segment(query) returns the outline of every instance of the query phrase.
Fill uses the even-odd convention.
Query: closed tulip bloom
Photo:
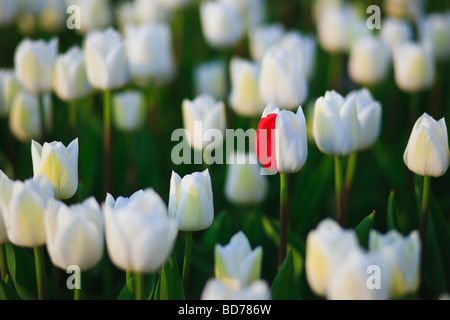
[[[164,82],[170,79],[174,75],[175,70],[172,46],[172,40],[170,28],[167,24],[157,23],[150,23],[145,25],[139,26],[128,25],[125,29],[125,37],[127,44],[127,52],[129,60],[132,80],[139,84],[147,84],[149,81]]]
[[[388,45],[381,37],[368,37],[361,39],[352,47],[348,64],[348,70],[350,77],[355,83],[363,85],[372,85],[377,84],[385,80],[388,74],[391,61],[391,53]]]
[[[386,18],[382,23],[382,28],[380,31],[380,36],[389,44],[392,49],[398,44],[405,42],[411,41],[413,38],[413,29],[411,24],[406,20],[397,19],[391,18]]]
[[[113,116],[116,127],[120,130],[127,132],[134,131],[142,128],[145,123],[146,113],[145,100],[143,95],[140,91],[130,90],[124,92],[118,93],[113,96]]]
[[[315,66],[316,44],[316,40],[314,36],[310,35],[303,34],[296,31],[292,31],[285,34],[280,41],[279,45],[289,51],[293,55],[296,51],[300,52],[300,63],[299,67],[309,80],[313,75]]]
[[[87,270],[95,266],[101,259],[103,255],[104,239],[102,211],[96,200],[92,196],[82,203],[69,206],[60,201],[54,200],[48,204],[45,217],[45,225],[47,244],[47,249],[53,264],[61,269],[66,270],[70,265],[78,265],[82,271]]]
[[[249,153],[247,154],[238,152],[230,155],[228,163],[228,169],[225,184],[225,195],[230,202],[240,205],[248,205],[261,203],[265,199],[268,189],[268,182],[266,177],[261,174],[261,167],[257,162],[257,156],[253,153]]]
[[[308,94],[308,87],[306,79],[306,74],[302,67],[302,54],[300,50],[295,50],[291,51],[279,46],[272,46],[266,53],[262,61],[261,70],[259,81],[259,92],[264,103],[272,103],[282,108],[293,109],[297,107],[305,101]]]
[[[80,99],[89,94],[93,90],[88,80],[86,70],[86,64],[84,55],[80,48],[76,46],[74,46],[65,53],[59,56],[56,60],[53,77],[54,89],[59,98],[65,101],[71,101]]]
[[[446,123],[444,117],[437,122],[425,112],[416,122],[414,126],[405,151],[403,157],[405,163],[409,170],[419,175],[425,176],[438,177],[444,175],[448,168],[449,164],[449,148]]]
[[[306,161],[308,153],[307,147],[306,124],[302,108],[299,106],[296,113],[286,110],[280,110],[273,105],[269,104],[264,111],[257,130],[255,147],[258,158],[263,166],[273,172],[286,173],[293,173],[297,172],[302,168]]]
[[[0,71],[0,117],[5,117],[8,113],[10,109],[12,102],[20,88],[13,71],[4,69]]]
[[[367,88],[362,88],[364,89],[356,90],[351,92],[347,95],[346,100],[350,100],[354,97],[357,107],[357,115],[361,130],[361,134],[359,139],[359,143],[358,150],[363,150],[369,148],[375,141],[378,137],[380,132],[381,127],[382,113],[381,105],[378,101],[374,100],[370,92]]]
[[[195,67],[194,72],[195,91],[197,95],[208,94],[212,96],[216,99],[224,99],[226,95],[227,87],[227,67],[224,61],[220,60],[212,60],[214,61],[205,62],[200,64]]]
[[[73,5],[79,6],[82,18],[80,19],[81,29],[76,30],[81,33],[86,33],[94,30],[98,30],[110,27],[113,21],[113,17],[111,9],[111,4],[109,0],[66,0],[68,6]]]
[[[60,199],[69,199],[74,195],[78,187],[78,138],[70,143],[67,148],[60,142],[56,142],[46,143],[42,146],[37,142],[33,140],[31,144],[31,149],[33,164],[34,177],[36,178],[44,174],[50,182],[53,188],[55,198]]]
[[[400,298],[409,293],[413,293],[419,288],[421,244],[419,234],[417,230],[413,231],[406,237],[401,234],[396,230],[392,230],[383,235],[372,229],[369,238],[369,247],[370,251],[379,252],[386,257],[391,264],[392,276],[390,283],[390,294],[392,298]]]
[[[269,25],[262,25],[255,27],[249,34],[250,46],[250,53],[253,60],[258,61],[262,60],[266,52],[270,47],[278,42],[282,37],[284,33],[284,29],[283,25],[279,24],[271,24]]]
[[[418,43],[406,42],[398,45],[394,49],[393,58],[395,79],[398,86],[401,90],[409,92],[416,92],[431,87],[434,81],[435,75],[435,63],[433,53],[424,45]]]
[[[419,20],[419,34],[422,42],[431,47],[435,56],[436,60],[441,61],[447,60],[450,56],[450,16],[440,13],[434,13],[436,14],[431,14]]]
[[[346,100],[339,94],[334,91],[327,91],[324,97],[320,97],[316,101],[314,109],[313,132],[314,138],[317,146],[323,153],[334,156],[345,156],[357,150],[360,142],[361,128],[358,120],[358,116],[356,99],[352,97]]]
[[[386,300],[390,298],[390,292],[389,288],[392,272],[389,260],[387,257],[379,253],[369,252],[365,252],[361,249],[355,248],[347,254],[345,258],[336,267],[335,271],[330,279],[326,292],[327,299],[334,300]]]
[[[107,90],[116,89],[126,84],[129,79],[129,65],[127,55],[125,42],[123,42],[118,32],[111,28],[104,31],[95,31],[87,35],[84,51],[85,53],[87,73],[89,81],[94,88],[102,90]]]
[[[359,245],[356,235],[353,230],[346,230],[341,228],[334,220],[327,218],[319,223],[316,229],[309,232],[306,241],[306,248],[305,267],[306,277],[309,285],[316,295],[324,296],[331,280],[333,279],[336,268],[347,259],[349,253],[357,249]]]
[[[264,109],[264,104],[261,100],[258,84],[259,79],[260,67],[258,64],[250,61],[239,58],[233,58],[230,63],[231,82],[230,105],[236,113],[244,116],[253,117],[259,117]]]
[[[42,131],[41,116],[39,108],[39,96],[23,91],[18,93],[17,94],[12,103],[9,118],[9,127],[13,135],[22,142],[29,142],[30,139],[36,139],[42,136]],[[45,123],[47,126],[47,130],[51,130],[52,109],[51,100],[49,95],[45,95],[43,100],[44,102],[44,109]]]
[[[106,242],[109,256],[111,260],[118,268],[131,272],[148,273],[156,271],[166,262],[173,248],[177,233],[176,224],[167,214],[167,207],[160,196],[152,189],[136,191],[130,198],[126,198],[120,197],[115,200],[109,193],[103,206],[105,229]]]
[[[239,284],[230,283],[226,283],[220,280],[216,279],[211,279],[206,282],[201,295],[201,300],[270,300],[270,289],[266,281],[262,280],[258,280],[253,282],[247,286],[243,286]]]
[[[317,25],[317,31],[319,43],[327,52],[335,53],[340,52],[345,52],[348,50],[350,42],[350,34],[351,20],[354,19],[353,14],[354,14],[349,7],[336,7],[324,10],[320,15]]]
[[[208,1],[206,2],[202,2],[200,6],[200,15],[203,34],[209,45],[213,47],[220,48],[230,47],[237,43],[241,39],[244,34],[244,25],[243,18],[238,8],[234,5],[216,1]]]
[[[202,172],[194,172],[183,177],[183,179],[176,173],[172,171],[170,186],[169,203],[168,208],[169,216],[176,219],[179,231],[195,231],[207,229],[212,224],[214,216],[214,207],[211,180],[208,169]]]
[[[53,196],[53,190],[51,185],[45,176],[41,176],[36,179],[29,179],[24,182],[20,181],[5,181],[4,178],[1,185],[0,200],[0,204],[7,231],[8,239],[15,245],[27,247],[35,247],[45,244],[46,239],[44,219],[46,207],[48,202]]]
[[[259,279],[261,274],[262,258],[263,252],[260,246],[252,250],[249,242],[244,233],[240,231],[233,236],[228,244],[224,246],[217,244],[215,247],[214,258],[215,256],[215,277],[225,282],[236,282],[242,285],[248,285]]]
[[[182,108],[184,127],[188,133],[187,140],[192,147],[197,150],[201,150],[211,143],[207,139],[203,139],[204,132],[213,129],[219,130],[224,134],[226,127],[225,105],[222,101],[216,102],[209,94],[202,94],[192,101],[185,99],[182,104]],[[197,132],[196,127],[200,124],[203,132]],[[213,144],[221,144],[223,140],[215,140]]]
[[[54,38],[48,42],[41,40],[33,41],[35,40],[26,39],[22,40],[15,52],[14,60],[16,77],[22,86],[28,91],[34,93],[50,92],[53,87],[52,75],[53,75],[54,64],[57,56],[58,48],[58,40]]]

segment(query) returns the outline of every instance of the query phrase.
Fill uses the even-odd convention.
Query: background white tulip
[[[77,138],[70,143],[67,148],[60,142],[43,143],[43,146],[33,140],[31,144],[31,152],[32,156],[34,177],[36,178],[41,175],[45,175],[53,187],[55,199],[67,199],[72,197],[75,193],[78,187],[78,155],[79,151]]]
[[[194,70],[194,75],[195,89],[196,95],[207,94],[211,95],[216,99],[222,100],[226,97],[227,87],[227,66],[223,60],[213,60],[206,62],[202,63],[196,66]]]
[[[245,22],[246,28],[250,31],[259,25],[264,22],[266,14],[265,6],[267,2],[264,0],[218,0],[218,1],[236,6],[239,10]]]
[[[169,216],[173,218],[177,221],[178,229],[182,231],[195,231],[207,229],[212,224],[214,217],[214,206],[211,180],[208,169],[204,171],[191,173],[182,178],[172,170],[172,177],[171,175],[169,201],[168,208]]]
[[[88,34],[85,43],[84,51],[85,53],[87,73],[89,81],[94,88],[102,90],[107,90],[116,89],[124,85],[128,82],[130,75],[129,65],[127,55],[125,42],[121,38],[118,32],[111,28],[104,31],[94,31]]]
[[[292,55],[296,54],[297,50],[300,54],[300,63],[299,67],[304,74],[306,75],[307,79],[311,79],[314,74],[316,55],[316,40],[314,36],[310,35],[303,34],[297,31],[290,31],[285,34],[281,39],[279,43],[280,46],[289,51]]]
[[[130,90],[119,93],[113,95],[113,117],[116,127],[120,130],[128,132],[129,131],[133,131],[142,128],[145,123],[146,117],[146,108],[144,96],[140,91],[133,90]]]
[[[418,29],[421,41],[426,45],[432,48],[433,52],[435,56],[436,60],[441,61],[447,60],[450,56],[450,18],[447,14],[435,13],[419,19],[418,25]]]
[[[416,122],[413,128],[404,154],[403,159],[409,170],[419,175],[437,177],[444,175],[448,168],[449,164],[449,149],[446,123],[444,117],[437,122],[425,112]]]
[[[0,71],[0,118],[6,116],[10,109],[12,103],[15,96],[19,90],[19,85],[17,81],[15,76],[14,71],[2,69]]]
[[[80,99],[89,94],[93,90],[88,80],[86,70],[86,64],[84,55],[82,51],[78,46],[74,46],[65,53],[59,56],[56,60],[53,77],[54,89],[59,98],[66,101],[71,101]]]
[[[346,7],[331,7],[323,10],[319,17],[317,25],[317,32],[319,43],[324,50],[331,53],[346,52],[350,46],[351,28],[353,24],[352,22],[355,18],[355,14],[350,7],[344,6]]]
[[[58,48],[58,39],[54,38],[47,42],[43,40],[35,40],[25,39],[21,41],[16,50],[14,58],[15,70],[16,76],[21,85],[29,92],[34,93],[50,92],[53,87],[52,75],[53,75],[54,64],[57,56]]]
[[[136,0],[134,1],[137,19],[140,24],[150,23],[157,22],[167,22],[169,14],[165,8],[161,6],[159,0]]]
[[[76,30],[81,33],[86,33],[94,30],[98,30],[110,27],[113,21],[113,17],[111,8],[111,4],[109,0],[66,0],[67,6],[73,5],[77,5],[80,9],[81,13],[81,29]]]
[[[104,248],[104,237],[102,212],[100,206],[94,198],[90,197],[82,203],[74,205],[68,206],[61,202],[56,200],[50,201],[47,207],[45,218],[45,225],[47,245],[47,249],[52,262],[56,266],[64,270],[73,265],[78,265],[82,271],[87,270],[95,266],[102,259]]]
[[[346,100],[339,94],[334,91],[327,91],[324,97],[320,97],[316,101],[314,110],[313,133],[317,147],[324,153],[335,156],[348,155],[357,149],[359,145],[361,130],[358,118],[356,99],[352,98]]]
[[[411,24],[407,20],[403,20],[391,18],[387,18],[382,21],[382,28],[380,31],[380,36],[389,44],[392,50],[397,44],[413,40],[413,29]]]
[[[270,300],[270,289],[266,281],[262,280],[255,281],[248,286],[242,286],[238,284],[234,284],[226,283],[220,280],[216,279],[211,279],[207,281],[201,295],[201,300]]]
[[[273,45],[280,41],[284,33],[284,26],[281,24],[272,24],[268,25],[261,25],[254,28],[249,34],[249,44],[250,54],[253,60],[257,61],[261,61],[264,55],[269,48]]]
[[[167,216],[167,207],[160,196],[152,189],[136,191],[130,198],[119,197],[116,201],[109,193],[103,206],[105,229],[106,242],[109,256],[111,260],[118,268],[131,272],[148,273],[156,271],[166,262],[173,248],[177,233],[176,223]]]

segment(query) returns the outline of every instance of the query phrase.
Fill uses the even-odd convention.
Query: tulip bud
[[[264,109],[264,104],[261,100],[259,92],[258,84],[260,69],[259,64],[239,58],[233,58],[230,63],[231,83],[230,105],[236,113],[245,116],[252,117],[256,116],[259,117]]]
[[[353,96],[357,106],[357,115],[361,130],[361,137],[360,135],[358,150],[363,150],[369,148],[375,141],[378,137],[380,132],[381,126],[382,111],[380,102],[374,100],[368,89],[364,88],[363,89],[357,90],[351,92],[347,95],[346,100],[350,100]]]
[[[16,95],[11,106],[9,118],[9,127],[14,136],[22,142],[29,142],[29,140],[41,137],[42,133],[42,129],[41,116],[39,108],[39,96],[22,91]],[[50,96],[46,94],[43,98],[45,122],[47,131],[51,130],[52,108]]]
[[[119,197],[116,201],[109,193],[103,206],[105,227],[106,242],[109,256],[112,262],[119,268],[130,272],[149,273],[158,270],[167,260],[173,248],[177,233],[176,224],[167,214],[167,207],[160,196],[152,189],[136,191],[130,198]]]
[[[421,250],[421,244],[418,231],[413,231],[406,237],[401,234],[396,230],[392,230],[383,235],[372,229],[369,238],[369,247],[370,251],[379,252],[391,263],[392,273],[392,277],[390,283],[390,291],[392,298],[400,298],[409,293],[414,293],[419,287],[420,262]]]
[[[410,41],[413,39],[413,32],[412,25],[408,21],[390,18],[386,18],[381,25],[383,26],[380,31],[380,35],[390,46],[392,51],[395,45]]]
[[[350,42],[350,34],[351,20],[354,19],[354,14],[349,7],[337,7],[333,8],[329,8],[321,13],[317,25],[318,40],[323,49],[332,53],[341,52],[345,52],[348,50]]]
[[[407,42],[397,45],[394,49],[393,57],[394,59],[394,71],[396,83],[400,89],[409,92],[416,92],[428,88],[433,84],[435,75],[435,63],[432,52],[425,46],[417,43]]]
[[[242,285],[248,285],[260,278],[263,252],[260,246],[252,250],[249,242],[244,233],[240,231],[233,236],[228,244],[224,246],[217,244],[215,247],[215,275],[216,279],[220,279],[224,282],[236,282]]]
[[[220,60],[212,61],[200,64],[196,66],[194,71],[195,89],[197,95],[208,94],[212,96],[216,99],[224,99],[226,95],[227,87],[227,68],[225,63]]]
[[[361,39],[352,47],[348,65],[348,70],[350,77],[355,83],[365,85],[372,85],[377,84],[385,80],[388,74],[391,61],[391,53],[389,47],[382,38],[370,37]]]
[[[94,88],[102,90],[109,90],[118,88],[126,84],[129,79],[129,67],[126,50],[125,42],[122,41],[118,32],[111,28],[104,31],[95,31],[87,35],[84,51],[85,53],[87,73],[89,81]]]
[[[305,71],[302,68],[302,54],[300,50],[288,50],[280,46],[272,46],[266,53],[262,61],[259,83],[259,92],[264,103],[273,103],[281,107],[290,109],[295,108],[306,100],[308,93],[308,88]]]
[[[214,1],[209,1],[207,2],[202,2],[200,6],[200,15],[203,33],[205,39],[209,44],[210,46],[219,48],[230,47],[237,43],[241,39],[244,34],[244,27],[243,18],[240,12],[236,6],[226,3]]]
[[[79,47],[74,46],[64,54],[60,55],[56,60],[56,62],[53,77],[54,89],[59,98],[66,101],[71,101],[80,99],[89,94],[93,90],[88,80],[86,72],[86,62],[83,53]]]
[[[176,219],[179,231],[195,231],[207,229],[212,224],[214,216],[214,209],[212,188],[211,184],[211,180],[208,169],[202,172],[195,172],[182,178],[172,170],[170,185],[169,203],[168,208],[169,216]]]
[[[129,131],[133,131],[142,128],[145,123],[146,115],[146,111],[145,102],[143,94],[139,91],[130,90],[120,93],[114,94],[113,99],[113,116],[115,125],[118,129],[126,132]]]
[[[70,143],[67,148],[60,142],[56,142],[46,143],[42,146],[37,142],[33,140],[31,146],[33,165],[34,178],[44,175],[48,178],[53,188],[55,198],[60,199],[68,199],[72,197],[77,190],[78,186],[78,138]]]
[[[218,129],[224,134],[226,127],[225,105],[222,101],[216,102],[209,94],[202,94],[192,101],[185,99],[182,104],[182,108],[184,127],[187,131],[189,133],[186,139],[193,148],[197,150],[201,150],[211,143],[202,137],[203,133],[212,129]],[[196,126],[201,123],[202,132],[197,132]],[[212,143],[217,144],[221,144],[223,140],[217,140]]]
[[[228,170],[225,183],[225,196],[232,203],[240,205],[248,205],[261,203],[265,199],[268,189],[268,182],[266,177],[261,174],[261,167],[257,162],[256,156],[252,153],[246,154],[237,152],[239,153],[231,153],[228,163]]]
[[[328,218],[320,222],[315,230],[310,231],[307,237],[306,244],[305,270],[308,283],[314,293],[321,296],[325,295],[328,286],[334,275],[336,268],[347,259],[350,252],[357,249],[359,245],[356,235],[353,230],[344,230],[333,220]]]
[[[281,39],[284,32],[284,27],[280,24],[273,24],[269,25],[262,25],[257,27],[249,33],[250,46],[250,53],[253,60],[257,61],[261,61],[264,55],[271,46],[275,44]]]
[[[201,295],[201,300],[270,300],[270,289],[266,281],[260,280],[254,282],[247,286],[243,286],[238,284],[230,283],[226,283],[220,280],[216,279],[211,279],[207,281]]]
[[[45,225],[47,244],[47,249],[53,264],[61,269],[66,270],[69,266],[74,265],[79,266],[81,270],[87,270],[95,266],[101,259],[103,255],[104,238],[103,231],[103,221],[101,208],[94,198],[90,197],[82,203],[70,206],[65,205],[63,202],[55,200],[49,202],[45,217]]]
[[[127,44],[127,52],[129,60],[132,80],[139,84],[146,84],[150,81],[165,82],[173,77],[175,70],[172,46],[172,40],[170,28],[167,24],[157,23],[151,23],[146,25],[138,26],[128,25],[125,29],[125,36]]]
[[[58,48],[58,40],[54,38],[48,42],[41,40],[34,41],[29,39],[25,39],[20,43],[15,52],[14,60],[16,76],[21,85],[28,91],[34,93],[50,92],[53,87],[52,75],[55,61],[57,56]]]
[[[361,134],[361,130],[358,118],[356,99],[352,97],[346,100],[339,94],[334,91],[327,91],[324,97],[321,97],[316,100],[314,111],[313,132],[314,138],[318,148],[324,153],[334,156],[344,156],[349,154],[358,149]]]
[[[20,8],[17,0],[3,0],[1,1],[0,2],[0,26],[5,26],[10,24],[13,23],[16,18]]]
[[[419,175],[437,177],[444,175],[448,168],[449,164],[449,148],[446,123],[444,117],[437,122],[425,112],[416,122],[414,126],[405,151],[403,157],[405,163],[409,170]]]
[[[95,30],[105,29],[111,25],[113,21],[113,17],[111,9],[111,5],[109,0],[67,0],[67,5],[74,5],[79,6],[82,18],[80,19],[81,29],[76,30],[81,33],[86,33]]]
[[[14,74],[14,71],[4,70],[0,70],[0,117],[5,117],[9,112],[12,103],[15,96],[19,90],[19,85]]]
[[[8,239],[14,244],[19,246],[32,247],[43,245],[46,241],[44,218],[45,210],[49,199],[53,198],[53,189],[46,177],[42,176],[35,179],[29,179],[24,182],[18,181],[10,181],[3,178],[1,184],[0,201],[4,222],[6,226]]]
[[[436,60],[441,61],[447,60],[450,56],[450,17],[444,14],[436,13],[435,14],[431,14],[419,20],[418,27],[419,25],[419,34],[422,42],[431,47],[435,56]]]

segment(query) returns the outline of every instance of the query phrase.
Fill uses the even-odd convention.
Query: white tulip
[[[184,127],[188,134],[186,139],[193,148],[197,150],[202,150],[211,143],[203,138],[204,133],[212,129],[220,130],[224,135],[226,127],[225,105],[222,101],[216,102],[209,94],[202,94],[192,101],[185,99],[182,104],[182,108]],[[216,139],[213,143],[218,145],[222,143],[222,140]],[[197,132],[196,128],[200,123],[201,125],[202,132]]]
[[[382,113],[381,104],[377,101],[374,100],[370,92],[367,88],[362,88],[364,89],[356,90],[351,92],[347,95],[346,100],[350,100],[353,96],[355,98],[357,107],[357,115],[361,130],[361,137],[360,135],[358,150],[363,150],[369,148],[375,141],[378,137],[380,132],[381,127]]]
[[[53,190],[51,185],[45,176],[41,176],[36,179],[29,179],[24,182],[20,181],[7,181],[4,178],[1,183],[0,200],[0,204],[4,221],[6,226],[8,239],[15,245],[27,247],[35,247],[45,244],[46,239],[44,219],[45,211],[48,202],[53,196]]]
[[[74,5],[78,6],[80,8],[81,16],[81,29],[76,30],[81,33],[86,33],[90,32],[94,30],[100,30],[108,27],[112,25],[113,20],[113,16],[111,8],[111,4],[109,0],[66,0],[67,6]]]
[[[207,229],[212,224],[214,216],[214,207],[211,180],[208,169],[202,172],[197,172],[184,176],[183,179],[176,173],[172,171],[170,186],[169,203],[168,208],[169,216],[176,219],[179,231],[195,231]]]
[[[172,45],[172,37],[169,25],[160,23],[151,23],[140,26],[127,25],[125,29],[125,37],[127,44],[127,52],[129,60],[131,75],[132,80],[139,84],[146,84],[152,80],[158,82],[164,82],[171,79],[174,75],[175,69]]]
[[[435,14],[431,14],[419,20],[418,27],[419,33],[421,41],[426,45],[432,48],[433,52],[437,61],[442,61],[446,60],[450,58],[450,18],[447,14],[435,13]]]
[[[67,148],[60,142],[44,143],[43,147],[42,145],[32,139],[31,148],[34,177],[35,179],[44,174],[48,179],[53,187],[55,198],[60,199],[67,199],[72,197],[75,193],[78,187],[78,138],[70,143]]]
[[[279,45],[289,51],[293,55],[296,51],[300,52],[300,65],[299,67],[309,80],[313,75],[315,66],[316,44],[316,40],[314,36],[310,35],[304,35],[296,31],[292,31],[285,34],[280,41]]]
[[[0,244],[3,244],[9,242],[8,238],[6,226],[4,218],[5,213],[4,212],[4,211],[9,209],[7,208],[3,209],[2,200],[3,199],[9,199],[11,196],[12,188],[12,184],[13,182],[9,180],[8,176],[1,170],[0,171]]]
[[[406,42],[398,45],[394,48],[393,58],[395,79],[397,84],[400,89],[409,92],[416,92],[431,87],[434,81],[435,75],[435,61],[432,53],[429,48],[418,43]]]
[[[14,136],[22,142],[29,142],[30,139],[39,138],[42,134],[41,116],[39,108],[39,96],[22,91],[17,94],[12,103],[9,118],[9,127]],[[52,113],[52,106],[50,97],[47,93],[43,98],[44,112],[46,130],[51,131]]]
[[[444,175],[448,168],[449,164],[449,149],[446,123],[444,117],[437,122],[425,112],[416,122],[413,128],[405,151],[403,157],[405,163],[409,170],[419,175],[437,177]]]
[[[85,53],[87,73],[89,81],[94,88],[102,90],[107,90],[116,89],[124,85],[128,82],[130,75],[129,65],[127,55],[125,42],[121,38],[118,32],[111,28],[104,31],[94,31],[88,34],[85,43],[84,51]]]
[[[76,46],[74,46],[65,53],[59,56],[56,60],[53,77],[54,89],[59,98],[66,101],[71,101],[80,99],[88,95],[93,90],[88,80],[86,70],[86,64],[84,55],[80,48]]]
[[[314,109],[313,132],[314,137],[317,147],[324,153],[335,156],[344,156],[356,151],[359,146],[361,133],[361,128],[358,119],[357,104],[355,98],[345,99],[339,94],[334,91],[327,91],[324,97],[320,97],[316,101]]]
[[[318,39],[321,46],[327,51],[332,53],[341,52],[346,52],[350,44],[350,29],[352,25],[351,21],[355,19],[354,14],[349,7],[333,7],[325,10],[320,14],[317,26]]]
[[[195,89],[196,95],[207,94],[211,95],[216,99],[224,99],[226,95],[227,87],[227,67],[224,61],[220,60],[212,60],[214,61],[205,62],[200,64],[195,67],[194,71],[194,75]]]
[[[4,26],[13,23],[16,18],[20,8],[17,0],[0,0],[0,26]]]
[[[283,25],[279,24],[272,24],[268,25],[261,25],[254,28],[249,34],[249,38],[250,44],[249,43],[250,54],[253,60],[258,61],[262,61],[263,57],[266,52],[270,47],[278,42],[282,37],[284,33],[284,29]]]
[[[200,15],[203,33],[206,40],[211,46],[219,48],[230,47],[237,43],[241,39],[244,34],[244,25],[243,18],[238,8],[234,5],[226,3],[214,1],[208,1],[206,2],[202,2],[200,6]]]
[[[2,69],[0,71],[0,117],[4,117],[8,114],[14,98],[19,90],[19,85],[15,76],[14,71]]]
[[[136,0],[134,1],[137,19],[140,24],[143,24],[157,22],[167,22],[169,14],[165,8],[161,6],[159,0]]]
[[[389,44],[392,50],[397,44],[410,41],[413,39],[413,29],[411,24],[407,20],[403,20],[391,18],[386,18],[382,23],[382,28],[380,31],[380,36]]]
[[[291,51],[277,45],[270,48],[263,57],[259,82],[259,92],[264,103],[272,103],[282,108],[286,108],[291,109],[296,108],[305,101],[308,94],[308,86],[305,72],[302,68],[302,54],[301,50],[295,50]]]
[[[111,260],[118,268],[131,272],[148,273],[156,271],[166,262],[173,248],[177,234],[176,223],[167,216],[167,207],[160,196],[152,189],[136,191],[130,198],[119,197],[116,201],[109,193],[103,206],[105,229],[106,242],[109,256]]]
[[[238,284],[230,283],[226,283],[220,280],[216,279],[211,279],[206,282],[201,295],[201,300],[270,300],[270,289],[266,281],[262,280],[258,280],[254,282],[247,286],[243,286]]]
[[[356,250],[359,246],[356,235],[353,230],[344,230],[333,220],[327,218],[319,223],[316,229],[310,231],[307,237],[306,244],[305,271],[308,284],[316,295],[324,296],[326,292],[330,282],[333,278],[336,270],[347,258],[350,252]]]
[[[391,61],[391,54],[389,46],[382,38],[376,37],[367,37],[361,39],[352,47],[348,64],[348,70],[350,78],[357,84],[366,85],[372,85],[377,84],[385,80],[390,69]]]
[[[250,31],[259,25],[264,22],[266,13],[265,6],[266,5],[265,0],[218,0],[218,1],[236,6],[240,10],[241,14],[244,19],[247,29]]]
[[[419,234],[417,230],[413,231],[406,237],[401,234],[396,230],[392,230],[383,235],[372,229],[369,238],[369,250],[376,252],[380,252],[391,263],[392,273],[392,278],[390,282],[390,293],[393,298],[399,298],[409,293],[413,293],[419,288],[420,268],[421,244]]]
[[[230,105],[236,113],[244,116],[253,117],[259,117],[264,109],[264,104],[261,100],[258,84],[259,80],[260,68],[259,64],[239,58],[233,58],[230,63],[231,82]]]
[[[82,203],[74,205],[68,206],[61,202],[56,200],[50,201],[47,207],[45,218],[45,225],[47,245],[47,249],[52,262],[56,266],[64,270],[73,265],[79,266],[81,270],[87,270],[95,266],[101,259],[103,255],[104,239],[102,211],[96,200],[92,196]]]
[[[146,108],[144,96],[140,91],[133,90],[130,90],[119,93],[113,95],[113,117],[115,125],[118,129],[126,132],[138,130],[144,126],[146,118]]]
[[[52,75],[53,75],[54,64],[57,56],[58,48],[58,40],[54,38],[48,42],[41,40],[34,41],[29,39],[23,39],[16,49],[14,59],[16,76],[21,85],[28,91],[34,93],[50,92],[53,87]]]

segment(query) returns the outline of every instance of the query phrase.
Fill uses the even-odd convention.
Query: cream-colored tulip
[[[56,266],[64,270],[73,265],[77,265],[82,271],[87,270],[95,266],[102,259],[104,248],[104,239],[102,211],[96,200],[92,196],[82,203],[69,206],[60,201],[54,200],[48,203],[45,218],[45,225],[47,245],[47,249],[52,262]]]
[[[0,72],[0,117],[4,117],[8,114],[15,96],[19,90],[19,85],[13,71],[2,69]]]
[[[416,122],[414,126],[405,151],[403,157],[405,163],[409,170],[419,175],[437,177],[444,175],[448,168],[449,164],[449,149],[446,123],[444,117],[437,122],[425,112]]]
[[[55,198],[60,199],[67,199],[72,197],[78,189],[78,155],[79,151],[77,138],[70,143],[67,148],[60,142],[43,143],[43,146],[37,142],[33,140],[31,144],[31,149],[33,164],[34,177],[36,178],[44,174],[48,179],[53,187]]]
[[[217,279],[211,279],[207,281],[201,295],[201,300],[270,300],[270,289],[266,281],[262,280],[255,281],[247,286],[243,286],[237,283],[227,283]]]
[[[118,129],[126,132],[129,131],[133,131],[142,128],[145,123],[146,117],[146,108],[144,96],[140,91],[133,90],[130,90],[119,93],[113,95],[113,116],[115,125]]]

